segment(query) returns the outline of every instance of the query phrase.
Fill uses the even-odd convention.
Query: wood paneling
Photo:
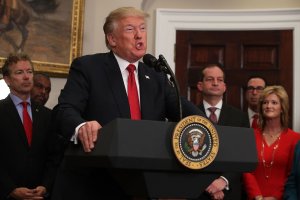
[[[238,108],[245,110],[246,106],[244,102],[244,87],[248,78],[255,75],[261,76],[267,80],[268,85],[280,85],[284,86],[288,93],[290,101],[290,117],[291,117],[293,89],[292,81],[293,79],[293,30],[271,30],[269,31],[177,31],[176,38],[176,58],[175,56],[176,65],[175,69],[178,82],[180,86],[181,95],[188,97],[193,102],[198,105],[201,100],[201,95],[197,90],[196,85],[199,79],[200,72],[203,66],[209,63],[221,63],[224,67],[226,76],[225,81],[227,86],[227,90],[224,96],[224,101]]]

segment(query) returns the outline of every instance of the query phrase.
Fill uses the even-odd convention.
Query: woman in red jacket
[[[255,134],[258,158],[258,164],[256,170],[250,173],[244,173],[244,183],[248,198],[252,200],[281,200],[283,197],[284,186],[292,164],[295,145],[300,138],[300,134],[299,134],[288,128],[288,113],[289,107],[288,100],[288,96],[285,90],[282,86],[270,86],[265,88],[260,97],[259,104],[259,128],[255,129]]]

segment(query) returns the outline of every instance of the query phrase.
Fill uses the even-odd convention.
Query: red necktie
[[[141,115],[139,103],[139,99],[137,89],[134,72],[136,68],[133,64],[129,64],[127,68],[128,72],[129,72],[128,81],[128,99],[130,108],[131,118],[133,120],[139,120],[141,119]]]
[[[253,118],[251,127],[254,128],[258,128],[258,121],[257,123],[258,119],[258,114],[257,114],[253,115],[252,119]]]
[[[31,145],[32,135],[32,121],[27,110],[27,104],[29,103],[25,102],[22,102],[23,108],[23,124],[25,131],[27,139],[29,146]]]
[[[217,124],[217,120],[218,122],[217,117],[215,113],[215,111],[218,109],[215,107],[211,107],[207,109],[211,112],[211,113],[209,117],[209,118],[213,123]]]

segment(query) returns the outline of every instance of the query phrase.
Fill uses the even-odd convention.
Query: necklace
[[[274,162],[275,154],[279,146],[280,136],[280,134],[275,141],[276,143],[273,148],[272,151],[271,157],[271,161],[269,162],[266,161],[265,156],[265,145],[263,141],[262,142],[262,148],[261,152],[262,162],[264,169],[264,175],[266,179],[270,179],[269,178],[271,174],[272,168],[274,164]]]
[[[270,137],[272,139],[278,139],[279,136],[282,132],[282,128],[280,129],[279,130],[270,132],[264,131],[263,134],[265,137]],[[272,132],[276,134],[271,134]]]

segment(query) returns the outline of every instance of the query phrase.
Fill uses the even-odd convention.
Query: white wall
[[[62,88],[63,88],[66,82],[66,79],[64,78],[51,78],[51,88],[52,86],[51,92],[49,96],[49,99],[45,106],[49,108],[52,108],[56,105],[58,101],[58,97]]]

